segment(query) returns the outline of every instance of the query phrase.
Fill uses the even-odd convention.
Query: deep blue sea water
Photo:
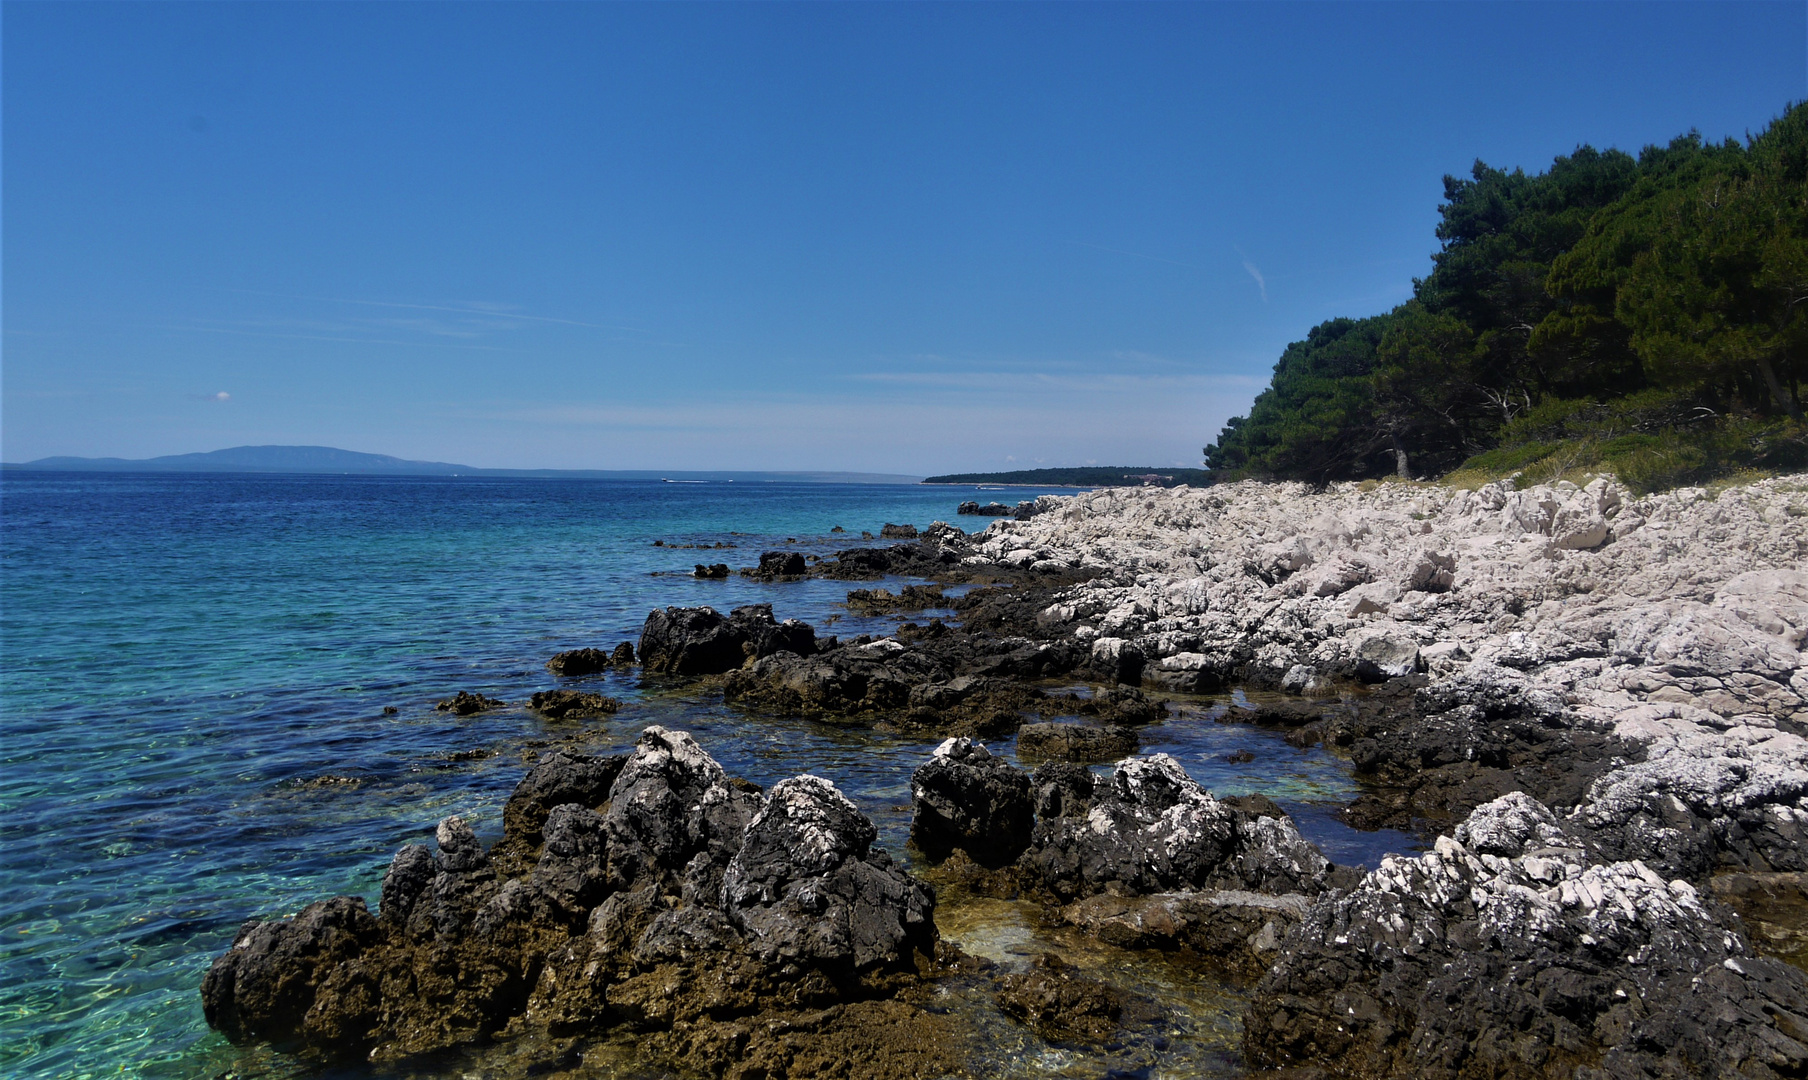
[[[763,603],[837,633],[889,632],[898,620],[850,617],[843,582],[700,581],[687,574],[695,562],[749,565],[774,547],[827,554],[886,524],[950,520],[970,489],[874,485],[700,484],[586,480],[10,473],[0,483],[0,1076],[27,1077],[326,1076],[267,1048],[234,1048],[204,1027],[197,987],[242,920],[283,915],[338,892],[374,897],[389,856],[403,843],[423,841],[441,816],[463,813],[488,839],[500,834],[500,807],[540,744],[581,735],[596,753],[627,744],[650,722],[691,730],[730,771],[766,785],[807,770],[831,778],[879,823],[885,844],[901,855],[908,822],[908,775],[933,743],[737,714],[704,689],[614,673],[595,680],[629,705],[610,720],[552,724],[518,708],[458,719],[432,706],[460,688],[516,701],[555,684],[542,664],[559,649],[634,640],[648,610],[663,605]],[[1369,862],[1408,837],[1354,833],[1335,823],[1334,807],[1352,795],[1345,765],[1325,752],[1292,750],[1271,733],[1220,721],[1224,704],[1200,700],[1144,734],[1147,749],[1169,751],[1220,795],[1261,790],[1282,801],[1339,862]],[[1235,1074],[1234,989],[1178,967],[1100,956],[1141,991],[1175,1003],[1175,1028],[1146,1075]],[[945,932],[972,950],[1008,960],[1058,943],[1007,904],[945,910]],[[975,1068],[1013,1075],[1094,1075],[1113,1064],[1045,1045],[993,1016],[977,1019],[997,1026],[998,1056]],[[627,1052],[594,1075],[646,1075]],[[1225,754],[1244,748],[1256,761],[1226,764]]]

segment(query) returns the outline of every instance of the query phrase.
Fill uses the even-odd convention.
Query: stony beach
[[[1471,1077],[1790,1076],[1808,1068],[1808,977],[1798,968],[1808,905],[1801,828],[1808,819],[1808,481],[1783,477],[1713,492],[1687,489],[1638,498],[1612,482],[1466,490],[1419,484],[1110,489],[1037,499],[973,535],[940,523],[893,547],[851,548],[810,562],[774,552],[746,572],[757,580],[915,578],[972,588],[957,597],[857,589],[850,608],[956,613],[842,641],[763,606],[655,610],[635,645],[552,658],[551,670],[638,665],[643,678],[700,680],[749,713],[946,737],[912,776],[913,844],[933,870],[914,876],[873,844],[873,825],[831,783],[804,775],[764,790],[726,775],[697,739],[654,727],[625,755],[560,752],[534,766],[510,800],[503,839],[486,852],[457,818],[394,859],[375,915],[356,897],[321,902],[292,920],[247,924],[207,978],[208,1020],[238,1038],[298,1040],[320,1054],[398,1060],[474,1041],[538,1038],[555,1073],[589,1032],[631,1030],[674,1067],[725,1076],[939,1076],[962,1071],[962,1032],[934,1002],[947,979],[979,980],[1007,1014],[1055,1038],[1104,1040],[1137,1005],[1049,956],[1026,973],[1000,974],[937,939],[938,890],[1026,899],[1107,947],[1179,952],[1257,981],[1242,1023],[1247,1066],[1304,1075]],[[1167,714],[1163,696],[1261,690],[1252,719],[1349,755],[1364,788],[1344,815],[1355,826],[1415,829],[1430,849],[1368,869],[1333,864],[1267,798],[1215,798],[1166,755],[1135,755],[1138,728]],[[1014,734],[1043,761],[1030,771],[988,754],[985,739]]]

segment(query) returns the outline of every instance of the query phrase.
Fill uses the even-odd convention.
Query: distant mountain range
[[[54,457],[0,466],[8,470],[34,471],[245,473],[360,475],[578,478],[705,481],[916,484],[922,477],[908,475],[825,471],[769,471],[538,470],[490,469],[451,463],[420,461],[320,446],[243,446],[209,452],[162,456],[146,459]]]

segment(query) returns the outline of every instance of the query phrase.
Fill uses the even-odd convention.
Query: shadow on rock
[[[877,830],[831,783],[808,775],[784,781],[768,793],[731,777],[686,734],[652,727],[629,754],[601,758],[556,754],[528,773],[504,809],[505,838],[487,853],[461,818],[447,818],[437,829],[438,851],[412,844],[395,855],[374,916],[359,897],[339,897],[310,905],[293,919],[247,923],[207,975],[201,991],[207,1022],[233,1039],[284,1042],[318,1057],[393,1061],[535,1032],[554,1038],[624,1029],[644,1033],[649,1056],[711,1075],[812,1076],[834,1054],[868,1059],[868,1077],[937,1076],[957,1069],[956,1037],[944,1020],[904,1001],[935,966],[934,894],[873,845]]]

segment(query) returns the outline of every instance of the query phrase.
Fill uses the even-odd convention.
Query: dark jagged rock
[[[229,950],[212,965],[202,984],[203,1012],[208,1024],[236,1041],[256,1037],[275,1041],[310,1040],[335,1034],[336,1022],[313,1011],[318,989],[336,968],[356,961],[381,935],[381,929],[361,898],[345,896],[310,904],[292,919],[266,922],[250,921],[241,926]]]
[[[425,845],[411,844],[403,847],[393,859],[385,875],[380,894],[379,915],[385,921],[397,924],[406,923],[418,898],[440,870],[440,863]],[[539,841],[539,822],[534,825],[535,844]]]
[[[1666,882],[1640,862],[1600,862],[1545,807],[1519,792],[1478,807],[1460,827],[1420,858],[1390,857],[1351,891],[1313,906],[1260,986],[1245,1023],[1245,1055],[1257,1067],[1307,1067],[1353,1076],[1449,1078],[1779,1077],[1800,1074],[1808,1060],[1808,975],[1790,965],[1753,955],[1742,938],[1717,922],[1688,883]]]
[[[801,776],[776,784],[724,874],[721,895],[727,921],[748,935],[754,952],[766,959],[785,962],[803,961],[849,971],[906,961],[912,954],[934,952],[933,893],[894,865],[888,853],[871,849],[877,830],[830,782],[813,776]]]
[[[555,675],[572,677],[598,673],[607,670],[613,662],[611,655],[603,649],[586,647],[557,653],[546,664],[547,670]]]
[[[622,701],[598,693],[568,690],[534,692],[530,699],[529,707],[536,712],[553,719],[608,715],[615,713],[622,707]]]
[[[1106,1040],[1117,1028],[1124,1004],[1120,996],[1106,985],[1082,975],[1074,966],[1049,953],[1034,958],[1028,971],[1002,977],[996,999],[1002,1011],[1030,1027],[1044,1040],[1094,1043]]]
[[[726,618],[710,607],[682,608],[670,607],[650,613],[644,625],[638,651],[644,670],[672,674],[718,674],[736,669],[749,659],[785,652],[807,655],[815,651],[814,628],[797,620],[775,621],[770,604],[740,606]]]
[[[880,534],[881,539],[915,539],[919,537],[919,532],[915,525],[907,524],[901,525],[888,523],[883,525]]]
[[[885,589],[868,590],[861,589],[848,592],[846,602],[849,609],[861,614],[878,615],[900,612],[915,612],[935,608],[952,607],[953,601],[944,594],[942,585],[905,585],[897,595]]]
[[[912,843],[938,862],[957,848],[981,866],[998,867],[1014,862],[1029,844],[1034,816],[1030,777],[968,738],[949,738],[938,747],[929,761],[914,771],[911,782],[913,804]]]
[[[480,693],[473,693],[460,690],[453,698],[440,700],[435,706],[436,711],[445,711],[461,716],[470,715],[480,712],[506,707],[508,702],[488,697]]]
[[[949,626],[937,617],[922,625],[912,622],[905,622],[899,626],[894,636],[900,641],[907,644],[926,641],[932,641],[944,637],[953,632]]]
[[[623,891],[654,885],[664,890],[675,885],[678,877],[700,878],[704,888],[718,881],[760,802],[757,787],[731,783],[724,770],[688,736],[655,727],[647,730],[612,785],[604,819],[610,840],[608,857],[610,884]]]
[[[1080,763],[1050,762],[1038,766],[1031,775],[1035,817],[1040,822],[1071,817],[1084,817],[1090,809],[1097,779],[1090,769]]]
[[[1044,761],[1099,762],[1114,761],[1134,753],[1138,748],[1138,738],[1132,730],[1114,725],[1103,727],[1069,723],[1034,723],[1019,728],[1017,750],[1020,757]]]
[[[1371,787],[1346,812],[1346,819],[1361,828],[1412,828],[1415,821],[1443,825],[1462,819],[1475,807],[1513,791],[1523,791],[1548,804],[1569,807],[1581,803],[1593,781],[1619,761],[1637,760],[1643,752],[1608,735],[1571,724],[1555,695],[1528,691],[1524,676],[1490,664],[1472,663],[1455,675],[1427,688],[1421,677],[1393,681],[1378,688],[1353,719],[1340,721],[1357,772]]]
[[[742,575],[761,580],[771,581],[804,576],[808,569],[804,556],[799,552],[771,551],[761,554],[757,567],[744,570]]]
[[[1122,761],[1109,779],[1096,783],[1085,817],[1066,816],[1038,821],[1027,862],[1050,892],[1067,899],[1106,891],[1136,895],[1191,889],[1246,889],[1260,892],[1317,894],[1326,888],[1331,863],[1300,835],[1289,820],[1247,813],[1214,798],[1193,781],[1170,756],[1162,754]]]
[[[685,734],[654,727],[625,755],[602,759],[555,753],[524,778],[505,809],[505,839],[487,853],[463,820],[449,817],[437,830],[438,856],[418,844],[401,849],[385,876],[378,917],[352,896],[312,904],[294,919],[248,923],[206,976],[202,1001],[208,1022],[235,1040],[278,1039],[324,1057],[390,1062],[517,1034],[565,1037],[631,1025],[652,1059],[711,1074],[801,1076],[830,1052],[850,1053],[881,1079],[916,1074],[878,1059],[884,1047],[915,1069],[933,1059],[936,1076],[957,1067],[946,1023],[889,997],[911,984],[937,951],[933,895],[873,846],[876,828],[827,781],[805,776],[777,784],[770,797],[728,775]],[[942,1052],[905,1049],[924,1036],[940,1040]],[[813,1051],[790,1036],[800,1030],[827,1041]]]
[[[538,855],[542,827],[554,806],[574,804],[595,809],[605,804],[614,783],[628,760],[628,754],[594,757],[561,751],[542,759],[515,787],[503,810],[504,839],[498,847],[517,847],[528,856]]]
[[[1014,513],[1013,509],[994,501],[983,504],[970,500],[960,503],[956,512],[961,515],[996,516],[1008,516]]]
[[[695,564],[692,574],[694,578],[709,580],[726,580],[731,574],[731,568],[725,563],[715,564]]]
[[[1011,682],[1010,678],[1058,673],[1076,661],[1073,650],[1049,644],[946,631],[925,632],[875,640],[856,639],[810,656],[775,653],[731,674],[724,686],[725,699],[740,706],[780,715],[886,724],[903,729],[947,733],[1009,734],[1022,722],[1024,712],[1061,704],[1038,690]]]
[[[633,643],[624,641],[619,643],[611,653],[610,658],[612,665],[619,667],[625,667],[634,665],[636,661]]]

